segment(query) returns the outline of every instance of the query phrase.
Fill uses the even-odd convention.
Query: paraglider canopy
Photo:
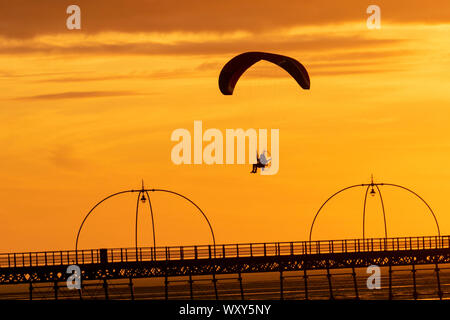
[[[301,63],[290,57],[276,54],[261,52],[247,52],[238,55],[228,61],[221,71],[219,78],[219,88],[223,95],[232,95],[236,84],[239,79],[244,72],[258,61],[263,60],[273,63],[281,67],[291,75],[303,89],[310,89],[310,80],[306,69]]]

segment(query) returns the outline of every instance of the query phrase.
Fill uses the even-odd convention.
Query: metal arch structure
[[[366,184],[357,184],[359,185],[354,185],[346,187],[336,192],[327,199],[320,207],[316,213],[313,220],[310,228],[309,241],[313,240],[312,239],[312,233],[315,222],[319,214],[325,205],[333,198],[339,194],[343,192],[352,188],[366,186]]]
[[[388,237],[387,232],[387,226],[385,208],[383,199],[380,188],[379,188],[377,184],[373,183],[373,180],[372,183],[368,186],[367,186],[365,194],[363,209],[363,226],[362,231],[363,235],[363,239],[365,239],[365,216],[367,199],[368,191],[371,186],[372,188],[371,194],[375,194],[374,193],[373,187],[375,186],[377,189],[380,199],[382,210],[384,224],[384,228],[385,238],[387,238]]]
[[[162,192],[171,194],[175,195],[184,199],[193,205],[202,215],[206,221],[210,230],[213,244],[215,249],[216,244],[214,232],[211,224],[208,218],[201,208],[189,198],[181,194],[174,191],[163,189],[146,189],[142,183],[142,188],[139,190],[132,189],[130,190],[126,190],[114,193],[106,197],[100,201],[87,213],[82,222],[79,228],[77,233],[75,247],[76,259],[78,262],[78,247],[79,237],[82,229],[87,219],[98,206],[107,200],[119,195],[127,193],[137,193],[136,217],[135,228],[135,247],[137,253],[138,244],[137,237],[138,227],[138,223],[139,203],[142,199],[144,203],[146,199],[144,195],[147,195],[151,215],[153,236],[153,245],[156,250],[156,244],[155,225],[154,221],[153,210],[150,197],[149,192]]]
[[[138,193],[137,200],[136,211],[135,232],[135,246],[137,250],[138,244],[138,223],[139,203],[140,201],[145,202],[146,199],[144,193],[147,195],[151,217],[152,224],[153,244],[155,249],[156,247],[156,241],[155,226],[154,219],[153,210],[149,193],[145,190],[144,186],[142,186],[142,190]],[[142,193],[142,197],[141,199],[141,195]]]
[[[363,239],[365,239],[365,216],[367,200],[367,196],[370,188],[372,187],[371,194],[375,194],[374,188],[376,188],[379,195],[382,208],[383,218],[384,222],[384,226],[385,238],[388,238],[386,215],[384,203],[380,187],[383,186],[389,186],[393,187],[400,188],[412,194],[423,202],[426,206],[433,217],[436,225],[438,236],[440,236],[440,229],[438,221],[436,216],[430,205],[418,194],[412,190],[403,186],[397,184],[389,183],[375,183],[372,178],[371,183],[365,184],[361,184],[353,185],[344,188],[336,192],[327,199],[320,207],[316,213],[312,222],[310,229],[309,237],[309,241],[313,240],[312,239],[312,234],[314,225],[319,214],[322,210],[325,205],[332,199],[339,194],[347,190],[358,187],[366,187],[364,198],[363,211],[363,221],[362,225]]]

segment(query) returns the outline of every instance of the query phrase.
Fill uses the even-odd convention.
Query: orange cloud
[[[219,1],[197,0],[180,1],[176,0],[127,1],[119,0],[78,0],[77,3],[82,9],[82,32],[93,33],[108,31],[133,32],[208,31],[224,32],[242,30],[246,30],[255,32],[277,28],[284,28],[301,25],[327,24],[360,21],[364,24],[366,17],[366,9],[369,3],[356,0],[335,1],[331,0],[314,1],[296,0],[248,0],[244,2],[240,0]],[[74,1],[62,0],[42,0],[38,1],[16,0],[0,4],[0,36],[25,38],[40,35],[67,32],[65,21],[67,17],[66,9]],[[398,22],[442,23],[450,20],[450,3],[446,0],[437,0],[425,3],[419,0],[411,0],[406,3],[401,1],[378,0],[377,4],[382,8],[382,17],[385,21]]]
[[[251,51],[256,49],[259,51],[290,51],[301,50],[305,52],[312,51],[338,49],[349,49],[375,47],[397,44],[407,41],[403,39],[372,39],[359,36],[317,36],[313,37],[303,36],[293,36],[285,39],[274,39],[270,42],[265,39],[256,39],[248,38],[240,40],[230,40],[198,42],[180,41],[173,44],[165,44],[152,42],[113,44],[97,43],[63,46],[39,43],[34,42],[16,45],[0,45],[0,54],[32,54],[36,53],[45,54],[67,54],[78,55],[87,54],[120,55],[181,55],[230,54],[246,51]]]
[[[51,94],[36,95],[32,96],[28,96],[16,98],[16,100],[54,100],[67,99],[90,98],[106,97],[123,96],[136,95],[136,93],[127,91],[116,91],[112,92],[104,91],[87,91],[85,92],[67,92]]]

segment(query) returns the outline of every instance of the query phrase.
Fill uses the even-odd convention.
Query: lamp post
[[[440,230],[439,226],[438,221],[435,214],[428,203],[418,194],[410,189],[403,186],[397,184],[387,183],[375,183],[372,176],[370,183],[366,184],[362,184],[352,185],[344,188],[336,192],[332,195],[321,205],[319,209],[316,213],[312,222],[310,229],[309,238],[310,242],[312,238],[313,227],[319,214],[325,205],[332,199],[339,194],[347,190],[358,187],[366,187],[364,198],[363,211],[363,221],[362,226],[363,240],[365,237],[365,216],[367,200],[367,196],[369,192],[369,189],[371,189],[370,194],[374,197],[378,191],[382,208],[384,223],[385,238],[387,238],[387,224],[386,219],[385,208],[383,198],[381,192],[381,186],[389,186],[398,188],[402,189],[411,193],[416,197],[420,199],[427,207],[434,219],[437,229],[438,236],[440,237]]]
[[[153,242],[154,254],[156,254],[156,239],[154,218],[152,205],[149,192],[162,192],[171,194],[180,197],[184,199],[193,205],[202,215],[207,223],[210,230],[215,254],[215,237],[212,226],[210,222],[205,213],[201,210],[199,206],[190,199],[183,195],[174,191],[163,189],[153,189],[155,188],[148,189],[144,187],[144,183],[142,180],[142,185],[141,189],[135,190],[135,189],[120,191],[112,194],[106,197],[93,206],[84,218],[78,230],[76,238],[75,248],[76,259],[78,263],[78,244],[81,231],[87,219],[98,206],[107,200],[119,195],[127,193],[137,193],[136,215],[135,228],[135,241],[136,257],[138,253],[138,241],[137,237],[138,233],[138,221],[139,205],[140,203],[145,204],[148,200],[151,216],[152,224]]]

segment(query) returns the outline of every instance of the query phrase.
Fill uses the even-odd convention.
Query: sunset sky
[[[73,249],[77,230],[85,214],[101,199],[114,192],[140,187],[142,178],[148,188],[164,188],[179,192],[195,201],[207,213],[219,243],[307,240],[314,213],[331,194],[348,185],[370,182],[371,173],[376,181],[400,184],[418,192],[435,210],[443,234],[450,234],[450,4],[448,0],[424,1],[346,1],[186,0],[132,1],[0,0],[0,216],[0,252]],[[170,141],[171,132],[182,127],[193,132],[193,120],[203,120],[203,129],[280,129],[280,170],[273,176],[250,175],[251,165],[174,165],[170,157],[174,142]],[[135,195],[123,195],[106,203],[88,219],[80,238],[80,248],[134,247]],[[157,245],[207,244],[211,242],[208,228],[201,216],[189,203],[166,194],[152,193],[156,224]],[[311,80],[311,90],[304,90],[283,70],[269,63],[259,62],[240,79],[232,96],[223,96],[218,89],[218,76],[223,65],[234,56],[245,51],[266,51],[290,56],[300,61],[308,70]],[[342,194],[325,207],[316,223],[313,239],[358,238],[362,236],[361,228],[364,188],[359,188]],[[382,187],[390,236],[436,235],[433,217],[419,200],[399,189]],[[367,236],[383,237],[382,215],[378,196],[368,199]],[[66,7],[72,4],[80,5],[82,30],[66,30]],[[148,207],[141,207],[140,245],[151,245],[152,238]],[[366,27],[366,7],[375,3],[381,7],[381,30],[371,30]]]

